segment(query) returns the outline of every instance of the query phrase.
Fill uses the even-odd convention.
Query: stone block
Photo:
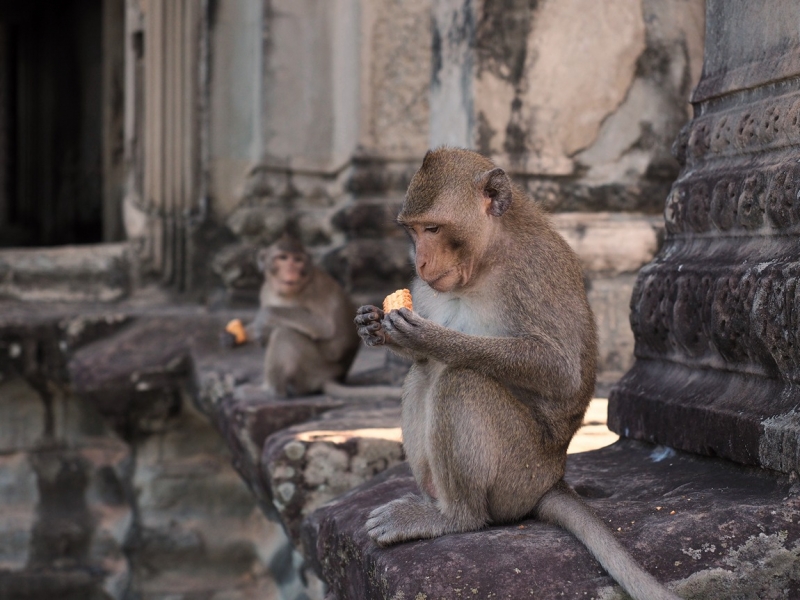
[[[211,267],[215,274],[219,276],[226,288],[236,290],[242,290],[256,292],[262,285],[265,276],[258,269],[256,256],[258,249],[257,245],[240,243],[227,246],[214,256]]]
[[[233,465],[256,496],[265,513],[272,518],[276,516],[269,485],[264,479],[261,459],[265,440],[271,435],[290,426],[310,420],[327,411],[344,406],[345,401],[320,395],[287,400],[269,399],[259,387],[242,386],[235,390],[233,397],[225,400],[220,406],[214,417],[214,421],[225,439],[232,454]]]
[[[724,600],[734,597],[756,600],[783,589],[791,596],[800,584],[795,565],[798,558],[800,487],[787,477],[740,468],[724,460],[700,458],[643,443],[624,441],[596,451],[569,455],[565,477],[643,566],[682,597]],[[585,548],[574,537],[559,528],[530,519],[507,525],[380,548],[369,539],[363,526],[370,511],[381,504],[417,489],[406,463],[393,468],[313,512],[302,525],[303,546],[313,566],[328,584],[330,596],[341,600],[354,599],[496,597],[531,598],[584,597],[619,599],[625,597]]]
[[[118,300],[128,295],[130,289],[128,246],[124,244],[105,244],[92,246],[70,246],[54,248],[0,250],[0,297],[26,301],[49,302],[108,302]]]
[[[41,444],[45,435],[46,421],[46,407],[42,398],[24,379],[15,378],[0,382],[0,439],[0,453],[12,452],[16,450],[29,450]]]
[[[0,498],[4,509],[0,518],[0,570],[5,571],[18,572],[23,570],[29,561],[33,529],[37,519],[36,505],[38,505],[39,497],[36,474],[26,454],[20,452],[4,454],[0,459]]]
[[[362,24],[364,39],[361,52],[365,67],[361,75],[361,94],[363,110],[360,145],[363,149],[379,155],[397,157],[423,155],[428,146],[429,121],[430,117],[429,92],[432,52],[430,41],[431,0],[416,0],[399,3],[389,0],[381,0],[362,5]]]
[[[283,574],[283,583],[271,570],[270,561],[285,550],[285,536],[280,529],[268,523],[246,485],[230,466],[231,458],[224,441],[188,397],[183,397],[180,409],[168,422],[166,427],[140,440],[137,446],[137,460],[131,474],[131,485],[136,494],[138,535],[132,557],[135,575],[131,590],[145,598],[233,597],[250,600],[279,597],[278,588],[283,584],[297,587],[295,571]]]
[[[407,287],[414,271],[409,256],[408,242],[403,238],[381,240],[369,239],[351,241],[327,255],[323,261],[323,267],[340,281],[344,281],[347,289],[357,289],[364,293],[376,293],[382,296],[400,288]]]
[[[299,546],[299,533],[303,519],[320,506],[401,461],[403,456],[399,417],[399,407],[397,401],[386,401],[379,403],[370,403],[369,407],[350,407],[328,412],[319,418],[278,432],[269,437],[265,443],[261,460],[263,476],[269,487],[272,500],[283,524],[294,543]]]
[[[366,200],[348,204],[332,217],[334,225],[344,232],[349,238],[378,239],[394,238],[406,240],[405,235],[401,228],[397,225],[395,219],[400,210],[402,203],[402,197],[393,197],[389,199],[382,198],[371,201]]]
[[[69,371],[74,391],[92,402],[101,414],[121,428],[133,426],[145,430],[159,427],[173,414],[180,402],[180,390],[190,373],[190,347],[193,339],[202,335],[218,337],[218,332],[224,328],[224,318],[206,317],[187,317],[183,315],[159,315],[139,318],[113,336],[82,347],[73,354],[69,362]]]
[[[643,266],[651,261],[659,248],[659,239],[663,233],[663,218],[633,214],[570,212],[553,214],[551,220],[556,229],[566,240],[579,257],[584,271],[590,276],[597,274],[611,275],[634,274]]]

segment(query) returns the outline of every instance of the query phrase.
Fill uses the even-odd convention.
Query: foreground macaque
[[[314,265],[301,243],[290,235],[284,235],[276,243],[258,253],[259,268],[266,274],[260,293],[260,308],[255,319],[241,330],[230,324],[223,337],[229,346],[243,340],[258,341],[267,345],[264,368],[264,387],[271,394],[282,397],[303,395],[321,391],[327,382],[344,379],[357,350],[358,338],[352,327],[352,315],[355,307],[340,285],[329,275]]]
[[[581,267],[575,254],[553,229],[539,207],[488,159],[469,151],[444,148],[429,152],[412,180],[397,220],[411,237],[417,276],[412,285],[414,311],[402,308],[386,313],[375,306],[361,306],[355,316],[359,334],[368,345],[383,344],[414,361],[403,388],[402,425],[405,451],[421,494],[404,496],[372,511],[366,525],[369,535],[380,545],[480,529],[488,524],[510,522],[534,513],[545,521],[561,525],[578,537],[634,599],[656,600],[677,598],[642,569],[563,480],[568,443],[580,425],[594,389],[597,347],[595,323],[585,293]]]

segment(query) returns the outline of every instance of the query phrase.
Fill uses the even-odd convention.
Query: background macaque
[[[260,308],[254,320],[244,328],[248,339],[266,343],[264,374],[264,388],[276,396],[282,397],[303,395],[321,391],[326,382],[341,379],[345,376],[357,351],[358,337],[353,330],[352,321],[355,307],[340,285],[329,275],[313,264],[311,258],[299,241],[285,233],[278,241],[258,253],[258,263],[265,276],[260,293]],[[222,336],[228,346],[235,344],[234,336],[226,331]]]
[[[385,344],[414,361],[403,387],[402,424],[405,451],[421,494],[404,496],[372,511],[366,525],[369,535],[380,545],[479,529],[488,524],[514,521],[533,513],[574,533],[589,549],[613,577],[636,599],[657,600],[676,597],[647,574],[563,480],[567,447],[580,424],[594,389],[597,347],[595,323],[585,293],[581,267],[575,254],[549,223],[539,207],[488,159],[469,151],[444,148],[429,152],[412,180],[397,220],[411,237],[417,276],[412,285],[414,312],[404,308],[386,313],[374,306],[361,306],[356,316],[358,332],[368,345]]]

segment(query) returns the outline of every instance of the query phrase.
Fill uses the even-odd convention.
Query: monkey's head
[[[467,287],[485,264],[485,255],[491,243],[497,241],[502,218],[512,203],[512,186],[507,174],[486,158],[474,152],[450,148],[441,148],[427,152],[421,167],[413,177],[397,220],[407,231],[413,244],[415,265],[418,276],[440,293]]]
[[[291,297],[301,292],[310,279],[311,265],[311,259],[301,242],[292,235],[284,233],[278,240],[268,247],[258,251],[258,266],[265,274],[268,283],[280,296]]]

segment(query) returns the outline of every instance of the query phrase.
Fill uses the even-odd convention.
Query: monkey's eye
[[[426,226],[424,231],[434,234],[438,233],[440,229],[440,226]]]

